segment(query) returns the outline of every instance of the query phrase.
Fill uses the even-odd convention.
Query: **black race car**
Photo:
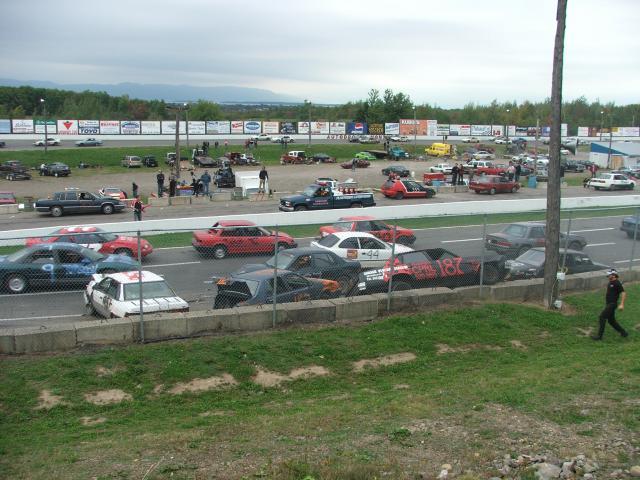
[[[47,176],[52,176],[57,177],[70,175],[71,171],[69,167],[65,164],[60,162],[53,162],[55,163],[46,164],[40,168],[40,175]]]
[[[214,300],[213,309],[232,308],[236,306],[259,305],[273,303],[274,293],[274,269],[270,268],[243,273],[235,274],[216,280],[217,294]],[[333,298],[339,295],[341,286],[335,281],[315,278],[309,279],[286,270],[277,270],[277,282],[275,286],[276,303],[285,303],[319,299]]]
[[[236,271],[232,275],[265,269],[273,269],[277,264],[277,268],[291,271],[305,277],[321,278],[338,281],[342,294],[348,294],[354,287],[361,269],[360,262],[341,258],[334,253],[324,249],[305,247],[299,247],[281,251],[263,264],[248,264]]]
[[[445,287],[452,288],[479,283],[482,263],[479,256],[459,256],[447,250],[440,248],[433,248],[397,254],[393,269],[389,260],[383,268],[365,271],[360,274],[357,290],[360,294],[387,292],[392,277],[392,291],[420,288]],[[504,279],[507,273],[504,257],[494,254],[487,254],[484,259],[483,278],[483,284],[490,285]]]
[[[104,255],[77,244],[60,242],[48,244],[40,244],[25,248],[7,256],[0,256],[0,285],[11,293],[23,293],[32,287],[57,288],[73,286],[85,286],[91,279],[93,274],[138,270],[138,263],[133,259],[125,255]]]
[[[156,158],[154,155],[147,155],[143,157],[142,162],[145,167],[157,167],[158,165]]]
[[[91,192],[76,190],[69,190],[62,192],[56,192],[52,198],[40,199],[36,201],[35,206],[36,211],[40,213],[48,213],[55,217],[59,217],[65,214],[88,213],[98,213],[109,214],[122,211],[126,205],[119,200],[109,197],[97,196]]]
[[[506,261],[506,266],[509,270],[508,279],[544,277],[545,255],[545,248],[537,247],[527,251],[515,259]],[[559,265],[560,268],[564,267],[565,273],[572,274],[588,272],[601,270],[602,271],[609,269],[609,266],[592,261],[589,256],[585,252],[561,248],[559,252],[560,256]]]
[[[388,176],[392,173],[395,175],[402,177],[409,177],[411,173],[409,169],[402,165],[391,165],[382,169],[382,175]]]

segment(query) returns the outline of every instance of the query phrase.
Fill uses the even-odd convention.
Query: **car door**
[[[101,207],[96,200],[96,197],[92,193],[86,192],[80,192],[78,196],[79,210],[83,213],[91,213],[100,212]]]
[[[529,235],[530,242],[532,246],[545,246],[545,231],[544,227],[540,226],[535,226],[530,228]]]
[[[91,276],[96,272],[96,264],[90,259],[77,250],[67,249],[58,249],[56,258],[57,268],[60,272],[59,277],[60,282],[67,285],[83,285],[89,282]]]
[[[240,227],[229,227],[231,228],[226,228],[221,232],[221,236],[223,239],[223,243],[226,247],[229,253],[246,253],[246,240],[244,236],[244,229]]]
[[[77,234],[73,236],[73,242],[96,251],[101,251],[104,241],[104,240],[99,234],[93,233],[85,233],[81,234]]]
[[[93,307],[99,315],[110,318],[111,306],[114,300],[117,299],[118,289],[118,283],[113,278],[108,277],[103,279],[97,284],[94,287],[91,296],[90,301]]]
[[[357,237],[352,237],[341,240],[337,246],[333,247],[333,251],[340,257],[354,260],[359,260],[359,243]]]
[[[368,226],[369,230],[362,230],[368,232],[386,242],[391,242],[393,235],[393,230],[387,225],[379,221],[370,221]]]
[[[34,285],[52,285],[57,283],[60,272],[57,265],[55,252],[48,248],[43,248],[34,251],[20,262],[20,266],[16,270],[26,276],[29,284]]]
[[[376,238],[366,237],[359,237],[359,243],[358,260],[362,262],[366,265],[375,266],[380,266],[391,257],[391,249],[385,244]]]
[[[65,212],[68,213],[80,213],[81,209],[80,208],[80,203],[78,199],[78,192],[65,192],[62,202],[61,202]]]
[[[313,253],[311,264],[312,272],[310,275],[302,272],[298,272],[299,274],[307,277],[311,276],[315,278],[319,278],[335,280],[339,278],[342,274],[347,272],[342,272],[341,264],[336,264],[336,258],[329,253]]]
[[[279,291],[277,295],[278,302],[298,302],[313,299],[310,281],[299,275],[290,273],[277,278],[283,282],[278,284]]]
[[[273,250],[273,237],[269,236],[265,231],[258,227],[247,227],[245,230],[247,245],[251,252],[256,253],[271,253]]]

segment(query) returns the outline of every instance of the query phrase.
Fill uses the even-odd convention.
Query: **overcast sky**
[[[45,80],[61,83],[117,83],[126,82],[205,86],[234,86],[262,88],[320,103],[341,103],[365,98],[371,88],[407,93],[414,102],[453,108],[471,102],[542,100],[550,96],[556,0],[402,0],[398,1],[292,0],[127,0],[86,1],[12,0],[3,2],[3,27],[0,31],[1,77],[22,80]],[[640,0],[569,0],[565,41],[564,100],[585,96],[590,100],[612,101],[618,104],[640,103],[640,33]]]

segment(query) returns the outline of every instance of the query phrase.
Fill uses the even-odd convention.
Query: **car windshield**
[[[403,182],[405,186],[408,191],[422,191],[423,189],[422,185],[417,182],[413,181],[403,181]]]
[[[105,232],[100,234],[101,238],[107,242],[111,242],[117,240],[118,236],[118,235],[111,233],[110,233]]]
[[[13,194],[11,193],[0,193],[0,199],[8,199],[12,200],[15,198]]]
[[[523,225],[509,225],[504,229],[502,233],[512,236],[517,237],[523,238],[526,237],[527,229],[527,227]]]
[[[517,261],[533,265],[539,266],[543,264],[545,260],[545,255],[544,251],[532,249],[526,252],[517,258]]]
[[[314,196],[316,191],[316,187],[311,186],[304,188],[303,194],[306,196],[312,197]]]
[[[148,299],[170,297],[174,297],[176,296],[175,292],[171,289],[165,281],[156,281],[152,282],[146,282],[142,283],[142,295],[143,299]],[[140,300],[140,283],[130,283],[124,285],[124,300]]]
[[[275,255],[268,260],[265,264],[273,268],[277,266],[277,268],[280,269],[287,269],[292,262],[297,257],[285,251],[282,251],[277,256],[277,265],[276,265],[275,261],[276,257]]]
[[[334,246],[339,240],[339,238],[335,235],[327,235],[329,236],[324,237],[317,242],[318,244],[328,248]]]
[[[258,281],[252,280],[226,280],[227,283],[218,284],[218,293],[225,293],[237,295],[241,295],[247,298],[252,298],[257,294],[260,284]]]

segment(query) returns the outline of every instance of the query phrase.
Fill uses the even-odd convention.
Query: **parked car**
[[[36,201],[35,206],[36,211],[40,213],[48,213],[55,217],[59,217],[65,214],[90,213],[97,213],[110,214],[121,211],[126,207],[121,201],[108,197],[97,196],[91,192],[75,190],[67,190],[69,191],[56,192],[52,198],[40,199]]]
[[[520,188],[520,184],[514,180],[509,180],[507,176],[493,175],[481,175],[473,178],[469,183],[469,189],[474,191],[478,194],[483,192],[492,195],[499,193],[516,193]]]
[[[57,243],[61,242],[78,244],[104,254],[109,254],[124,255],[132,257],[137,257],[138,247],[136,237],[118,235],[113,233],[107,232],[100,228],[92,226],[72,226],[61,228],[53,231],[49,235],[41,237],[31,237],[26,239],[26,246],[30,246],[40,244]],[[153,252],[153,247],[147,240],[141,238],[140,243],[140,249],[141,257],[145,257]]]
[[[370,166],[370,162],[364,159],[358,158],[356,158],[356,168],[366,168]],[[347,162],[341,163],[340,166],[345,169],[351,169],[353,166],[353,161],[349,161]]]
[[[369,152],[361,151],[362,152],[357,152],[354,156],[354,158],[368,160],[368,161],[372,161],[376,160],[376,156]]]
[[[157,167],[158,163],[156,157],[153,155],[145,155],[142,160],[142,164],[146,167]]]
[[[515,258],[531,248],[535,247],[544,246],[546,235],[546,224],[538,222],[517,222],[505,226],[501,232],[491,234],[487,234],[485,246],[488,250],[495,251],[510,258]],[[566,234],[560,232],[560,245],[567,245],[570,250],[583,250],[587,243],[585,237],[575,234],[570,234],[567,242]]]
[[[126,192],[118,187],[102,187],[98,192],[101,196],[106,197],[110,197],[115,199],[122,200],[127,198]]]
[[[69,166],[61,162],[55,162],[47,164],[40,168],[40,176],[53,176],[55,177],[68,176],[71,174],[71,170]]]
[[[347,216],[339,218],[337,222],[329,226],[324,226],[320,227],[318,240],[336,232],[367,232],[388,243],[393,242],[394,232],[394,226],[385,223],[370,216]],[[395,230],[395,234],[396,242],[406,245],[410,245],[414,243],[416,239],[413,230],[396,225]]]
[[[476,169],[481,168],[488,168],[493,167],[493,162],[486,160],[476,160],[474,159],[462,165],[464,173],[468,173],[475,172]]]
[[[121,164],[124,167],[130,168],[134,168],[141,167],[142,165],[142,161],[140,157],[138,156],[134,156],[128,155],[123,157]]]
[[[256,225],[252,222],[239,220],[222,220],[214,224],[209,230],[193,232],[192,245],[198,252],[211,255],[216,259],[221,259],[230,254],[260,254],[273,253],[275,249],[293,248],[297,246],[296,241],[288,234],[279,231],[277,238],[275,232],[270,231]]]
[[[258,270],[275,268],[290,271],[307,278],[319,278],[333,280],[339,283],[342,294],[347,294],[354,288],[361,268],[360,262],[341,258],[332,252],[322,249],[307,247],[301,247],[282,251],[262,264],[247,264],[230,275],[235,275]]]
[[[6,147],[6,142],[4,141],[0,141],[0,148],[2,148]]]
[[[236,274],[216,279],[217,291],[212,308],[217,309],[231,308],[239,306],[272,304],[274,300],[278,303],[296,302],[319,299],[333,298],[340,295],[340,286],[338,282],[324,279],[308,278],[286,270],[277,270],[275,274],[277,281],[274,289],[274,268],[270,268],[248,272]]]
[[[18,203],[14,192],[12,192],[0,191],[0,205],[5,205],[14,204]]]
[[[85,305],[88,313],[98,315],[107,318],[123,318],[134,315],[139,315],[141,303],[143,313],[175,312],[189,312],[189,304],[177,295],[162,277],[152,272],[146,271],[132,271],[108,274],[94,274],[85,289],[84,296]],[[142,288],[142,303],[140,294]]]
[[[329,155],[325,153],[316,153],[310,158],[317,163],[334,163],[336,162],[336,158]]]
[[[128,256],[120,255],[104,255],[76,244],[66,243],[53,243],[28,247],[6,256],[0,256],[0,284],[11,293],[18,294],[23,293],[34,287],[46,287],[54,289],[72,286],[84,286],[90,281],[93,274],[137,270],[138,262]]]
[[[436,191],[432,188],[410,179],[389,179],[381,186],[381,192],[385,197],[399,200],[405,198],[431,198],[436,195]]]
[[[599,173],[596,178],[589,179],[586,185],[587,188],[592,187],[596,190],[600,190],[605,189],[610,191],[618,189],[627,189],[631,190],[635,188],[635,182],[623,174],[605,173]]]
[[[340,257],[352,260],[358,260],[364,268],[368,268],[382,266],[391,256],[393,246],[385,242],[368,233],[362,232],[335,232],[316,241],[311,242],[311,247],[320,248],[333,252]],[[414,250],[402,244],[395,244],[395,254]]]
[[[497,144],[511,144],[512,142],[512,140],[506,137],[504,137],[500,136],[502,137],[497,137],[494,139],[494,143]]]
[[[294,143],[294,139],[288,135],[286,135],[282,136],[272,137],[271,142],[274,143]]]
[[[412,174],[409,169],[402,165],[396,164],[394,165],[390,165],[382,169],[381,171],[383,175],[388,176],[391,174],[401,177],[408,177]]]
[[[481,150],[472,154],[472,158],[476,160],[490,160],[494,158],[494,155],[487,151]]]
[[[410,140],[408,136],[404,135],[395,135],[390,137],[390,141],[393,142],[409,142]]]
[[[216,173],[214,180],[215,185],[219,188],[235,188],[235,175],[231,168],[220,168]]]
[[[0,165],[0,175],[6,179],[10,181],[19,180],[31,180],[31,174],[27,171],[27,167],[23,165],[20,161],[16,160],[7,160]]]
[[[86,138],[88,139],[77,141],[76,140],[75,145],[79,147],[101,146],[103,143],[103,141],[95,138]]]
[[[364,144],[374,144],[379,143],[379,139],[375,136],[373,135],[361,135],[359,138],[359,143]]]
[[[572,172],[581,173],[585,171],[585,166],[581,163],[578,162],[574,160],[567,160],[561,164],[565,166],[565,171],[570,172]]]
[[[441,163],[436,165],[429,168],[429,171],[433,173],[436,172],[441,172],[445,174],[451,174],[452,172],[452,165],[451,165],[447,163]]]
[[[395,160],[399,160],[401,158],[408,158],[410,157],[409,153],[400,147],[396,146],[394,146],[388,149],[388,155],[391,159]]]
[[[270,141],[272,137],[268,134],[266,133],[262,133],[258,135],[256,139],[260,141]]]
[[[506,266],[509,270],[508,279],[531,278],[540,278],[544,276],[545,256],[545,247],[536,247],[525,252],[515,259],[506,261]],[[564,267],[565,273],[572,274],[609,269],[609,266],[592,261],[588,255],[584,252],[561,248],[559,251],[559,267]]]
[[[640,223],[639,225],[640,218],[637,214],[633,216],[628,216],[623,218],[620,230],[625,232],[629,238],[634,238],[634,234],[636,239],[640,239]]]
[[[61,144],[61,140],[57,138],[49,137],[46,140],[47,147],[48,146],[58,146]],[[32,144],[35,146],[43,146],[45,145],[45,141],[43,140],[38,140]]]
[[[481,140],[476,137],[475,136],[473,137],[465,137],[461,138],[461,142],[464,143],[479,143],[480,141]]]
[[[452,288],[479,283],[482,271],[483,283],[489,285],[494,284],[503,279],[507,273],[504,257],[496,254],[485,255],[483,268],[483,258],[478,256],[462,256],[441,248],[433,248],[407,252],[397,254],[392,270],[390,261],[386,262],[382,268],[361,272],[357,288],[358,292],[362,294],[385,292],[389,289],[389,282],[392,278],[391,287],[393,291],[399,291],[420,288],[447,287]]]

